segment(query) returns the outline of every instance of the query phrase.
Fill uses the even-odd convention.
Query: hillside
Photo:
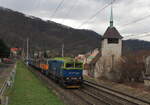
[[[26,39],[29,38],[30,40],[30,48],[36,50],[45,50],[47,49],[52,51],[58,54],[60,54],[61,50],[61,46],[64,42],[65,48],[65,54],[70,55],[75,55],[79,53],[85,53],[95,48],[100,47],[100,44],[101,36],[95,32],[91,30],[88,30],[76,29],[66,26],[50,21],[45,21],[39,18],[34,17],[25,15],[16,11],[0,7],[0,38],[4,40],[10,47],[18,47],[25,48],[26,46]],[[142,49],[145,50],[150,50],[150,42],[148,42],[137,40],[127,40],[125,41],[124,42],[124,52],[129,51],[137,51]]]
[[[30,48],[37,50],[46,49],[55,50],[56,52],[60,52],[61,48],[61,46],[64,42],[66,52],[71,54],[71,53],[75,54],[80,53],[84,53],[90,50],[90,49],[94,49],[98,44],[97,44],[100,37],[96,32],[89,30],[82,30],[74,29],[70,27],[64,26],[60,24],[50,21],[45,21],[35,17],[30,16],[30,17],[18,12],[10,10],[11,9],[0,8],[0,38],[4,39],[4,41],[8,43],[10,47],[23,47],[25,46],[27,37],[30,39]]]
[[[150,52],[150,42],[142,40],[132,39],[133,40],[129,39],[131,40],[124,40],[123,43],[123,48],[124,56],[126,52],[131,52],[129,51],[135,52],[141,50],[149,50]]]

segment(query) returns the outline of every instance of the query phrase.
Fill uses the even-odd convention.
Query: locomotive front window
[[[74,64],[72,63],[67,63],[66,66],[66,68],[74,68]]]
[[[75,68],[82,68],[82,63],[75,63]]]

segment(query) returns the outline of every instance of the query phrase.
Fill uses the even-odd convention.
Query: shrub
[[[126,81],[130,82],[132,81],[139,82],[143,82],[143,77],[142,72],[145,72],[146,68],[145,70],[145,58],[150,55],[150,51],[140,51],[138,52],[133,52],[125,55],[124,58],[125,62],[122,62],[121,73],[122,74],[121,77],[121,81]]]

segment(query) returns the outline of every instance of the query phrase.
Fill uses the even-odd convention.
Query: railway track
[[[49,78],[44,75],[38,71],[37,70],[33,70],[33,68],[29,67],[29,70],[35,74],[35,76],[37,76],[43,83],[47,84],[48,88],[53,89],[54,92],[68,105],[110,105],[105,103],[105,102],[98,100],[93,97],[90,97],[92,96],[85,94],[86,93],[82,92],[82,89],[65,89],[61,87],[56,83]]]
[[[110,88],[106,87],[102,85],[97,84],[89,81],[84,80],[84,90],[81,91],[85,91],[85,93],[98,97],[98,98],[104,100],[102,101],[109,103],[106,105],[150,105],[150,102],[134,97],[121,92],[119,92]]]
[[[100,102],[104,104],[102,105],[123,105],[121,103],[114,101],[110,98],[109,100],[106,96],[102,95],[96,95],[91,92],[92,91],[86,91],[88,90],[85,89],[81,90],[81,91],[90,96],[99,101],[98,102],[98,103],[92,105],[101,105]]]
[[[56,83],[44,75],[39,72],[40,71],[35,70],[31,70],[32,68],[29,67],[29,69],[40,79],[49,86],[47,87],[53,89],[54,92],[68,105],[150,105],[150,102],[145,101],[125,94],[111,89],[107,87],[100,85],[97,84],[89,81],[84,80],[83,88],[77,89],[64,89],[62,88]]]
[[[112,105],[110,103],[106,102],[102,99],[97,96],[90,93],[88,93],[84,91],[82,90],[84,89],[79,89],[75,91],[72,91],[72,93],[81,99],[85,101],[84,102],[88,103],[85,105]],[[119,103],[118,105],[120,105]],[[116,103],[116,105],[117,105],[117,104]]]

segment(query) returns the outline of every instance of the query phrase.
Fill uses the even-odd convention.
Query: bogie
[[[30,65],[33,67],[34,67],[39,70],[46,76],[47,76],[52,79],[61,86],[65,88],[80,88],[82,84],[83,80],[82,74],[83,72],[82,65],[84,65],[80,62],[76,61],[72,58],[53,58],[55,59],[43,60],[36,60],[38,61],[34,60],[30,61]]]

